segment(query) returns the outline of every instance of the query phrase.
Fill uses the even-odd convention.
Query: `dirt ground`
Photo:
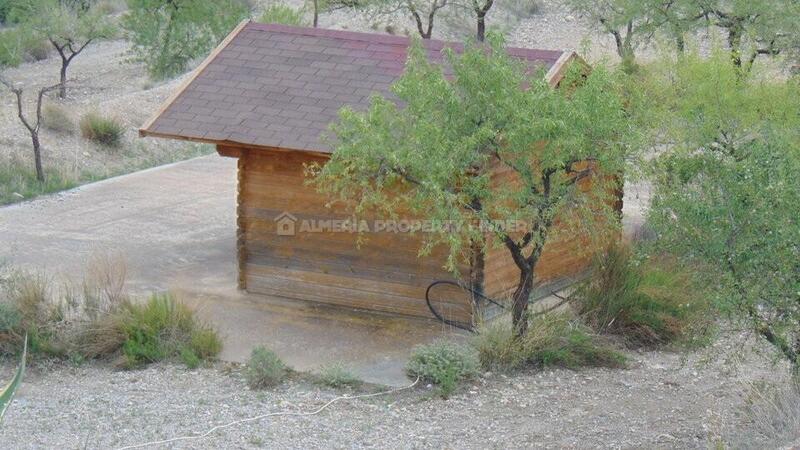
[[[747,406],[753,387],[781,381],[787,369],[749,351],[751,344],[735,339],[723,339],[710,349],[689,355],[666,352],[631,353],[632,366],[625,370],[596,369],[579,371],[549,370],[509,375],[486,373],[444,401],[425,385],[386,396],[340,401],[316,415],[268,417],[227,427],[203,438],[150,446],[145,448],[211,449],[290,448],[597,448],[621,449],[636,448],[668,449],[743,448],[751,449],[784,448],[800,437],[796,430],[785,429],[770,437],[752,422]],[[249,391],[236,367],[222,366],[191,371],[167,364],[136,371],[116,372],[92,365],[75,367],[32,367],[19,395],[3,422],[3,447],[19,449],[52,448],[116,448],[170,438],[201,435],[214,426],[279,411],[298,412],[312,411],[338,396],[358,393],[350,389],[331,389],[297,379],[265,391]],[[0,374],[7,378],[12,368],[6,364]],[[375,392],[386,388],[367,387],[358,392]],[[738,357],[735,364],[724,355]]]

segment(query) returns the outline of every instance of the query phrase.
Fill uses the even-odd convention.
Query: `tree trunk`
[[[66,87],[67,71],[69,60],[62,57],[62,62],[60,72],[60,76],[59,99],[66,99]]]
[[[528,325],[527,314],[530,297],[533,289],[533,270],[530,268],[520,270],[520,278],[519,283],[513,295],[512,320],[515,338],[524,336],[527,332]]]
[[[483,246],[478,242],[473,242],[470,251],[470,271],[469,278],[470,288],[476,297],[474,300],[479,301],[481,296],[485,295],[484,288],[485,274],[484,276],[485,266],[485,254],[483,250]]]
[[[38,131],[31,131],[31,136],[33,148],[35,165],[36,177],[39,182],[45,182],[44,170],[43,172],[41,153],[41,147],[38,134]]]
[[[481,13],[479,12],[477,16],[477,39],[480,43],[485,41],[486,24],[485,26],[485,13]]]
[[[316,28],[318,27],[319,11],[319,0],[314,0],[313,5],[313,27]]]

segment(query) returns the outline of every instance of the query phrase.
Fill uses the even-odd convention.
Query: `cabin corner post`
[[[236,236],[237,260],[237,288],[241,290],[246,290],[246,263],[247,259],[246,248],[246,234],[244,214],[245,205],[244,203],[245,199],[244,190],[245,190],[246,164],[248,152],[245,150],[241,150],[237,162],[237,216],[236,220],[237,226]]]

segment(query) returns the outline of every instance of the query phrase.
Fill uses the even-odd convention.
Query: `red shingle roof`
[[[141,136],[155,136],[216,143],[226,143],[313,151],[329,153],[331,149],[321,139],[329,124],[336,119],[338,110],[345,105],[360,108],[366,107],[373,92],[388,95],[392,83],[402,74],[410,40],[405,37],[247,22],[240,25],[209,57],[198,69],[195,74],[140,131]],[[549,69],[567,54],[557,51],[508,48],[508,53]],[[423,42],[432,60],[441,61],[441,50],[446,46],[461,48],[458,44],[431,40]]]

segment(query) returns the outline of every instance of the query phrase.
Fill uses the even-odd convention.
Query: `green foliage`
[[[15,67],[26,61],[36,61],[44,59],[49,56],[50,47],[46,40],[44,40],[31,32],[23,28],[18,27],[13,29],[0,30],[0,68],[5,67]]]
[[[578,313],[595,332],[615,334],[624,338],[632,346],[653,346],[679,342],[685,344],[698,343],[708,332],[713,315],[706,294],[693,279],[689,272],[667,257],[653,257],[645,261],[637,261],[629,249],[620,245],[611,248],[595,262],[592,277],[581,285],[573,296]]]
[[[421,381],[432,383],[438,386],[443,397],[448,397],[462,380],[472,378],[478,374],[478,361],[475,354],[470,347],[460,345],[444,340],[440,340],[431,344],[419,346],[414,349],[406,366],[407,375],[413,378],[419,377]]]
[[[163,79],[183,73],[192,60],[204,56],[230,32],[238,22],[246,18],[250,13],[247,4],[240,0],[201,1],[189,0],[128,0],[129,11],[124,18],[122,24],[131,42],[134,59],[143,62],[153,79]]]
[[[213,330],[198,322],[192,311],[169,294],[154,294],[146,303],[129,303],[116,315],[115,319],[125,338],[121,351],[125,357],[127,367],[133,367],[174,357],[178,357],[191,363],[196,359],[211,359],[221,350],[221,342]]]
[[[79,124],[81,134],[84,138],[109,147],[118,147],[121,143],[125,131],[125,127],[113,118],[106,117],[94,112],[90,112],[81,117]]]
[[[194,369],[200,366],[202,361],[198,355],[190,348],[184,347],[179,351],[179,356],[182,362],[190,369]]]
[[[531,321],[528,333],[522,337],[515,337],[512,327],[509,323],[499,320],[483,326],[473,341],[481,364],[485,368],[491,370],[509,371],[527,367],[547,367],[554,366],[575,369],[586,367],[625,367],[626,357],[601,341],[581,324],[565,314],[552,313],[534,317]]]
[[[20,362],[13,378],[8,385],[0,389],[0,424],[2,420],[7,410],[11,403],[16,392],[21,384],[24,375],[27,356],[27,335],[24,339],[23,349],[20,358]]]
[[[70,112],[63,106],[52,103],[46,103],[42,109],[42,116],[43,126],[48,129],[55,132],[69,134],[73,132],[75,128],[75,122]]]
[[[251,389],[262,389],[278,385],[284,381],[288,375],[288,369],[282,361],[273,351],[269,350],[262,346],[258,346],[252,350],[250,358],[247,363],[244,372],[245,379]]]
[[[263,23],[274,23],[298,26],[304,26],[309,25],[305,19],[303,10],[298,10],[283,4],[272,4],[267,6],[260,17],[259,21]]]
[[[17,330],[21,322],[21,316],[15,305],[6,303],[0,303],[0,334],[7,334]]]
[[[366,113],[344,108],[333,127],[335,152],[323,167],[311,167],[314,185],[333,199],[352,206],[356,214],[368,212],[392,219],[402,213],[429,220],[434,226],[422,236],[421,255],[427,255],[439,244],[447,249],[447,268],[458,274],[458,266],[467,259],[472,247],[485,251],[498,244],[508,248],[522,273],[533,273],[543,246],[555,234],[553,224],[559,221],[561,230],[596,225],[590,238],[604,240],[616,222],[610,197],[617,181],[597,174],[617,174],[622,168],[628,126],[616,85],[607,71],[598,66],[583,78],[579,65],[573,65],[564,83],[569,89],[552,89],[540,71],[530,76],[519,61],[508,56],[502,47],[502,40],[492,35],[492,52],[477,46],[468,47],[461,55],[445,50],[454,75],[445,78],[440,66],[431,64],[418,42],[412,46],[405,73],[391,88],[403,105],[375,95]],[[501,166],[518,177],[520,183],[492,183],[492,167]],[[527,303],[533,275],[520,277],[526,284],[515,302]],[[578,180],[592,180],[586,189],[578,189]],[[515,232],[502,224],[522,225]],[[585,159],[594,161],[587,167],[580,165]]]
[[[357,386],[362,382],[358,377],[348,370],[341,364],[333,364],[322,367],[319,373],[319,381],[323,384],[330,387],[336,388],[348,386]]]
[[[670,150],[663,153],[654,162],[654,191],[648,221],[657,235],[657,248],[709,268],[707,282],[714,290],[724,311],[772,344],[778,353],[797,366],[800,341],[800,246],[800,223],[800,187],[796,175],[800,168],[800,86],[796,82],[764,81],[744,77],[720,51],[707,60],[691,55],[681,60],[677,66],[655,74],[650,93],[662,103],[664,113],[653,135],[667,137],[671,142]]]
[[[95,2],[52,0],[24,0],[25,9],[18,27],[33,36],[39,43],[46,43],[56,50],[61,60],[59,76],[61,84],[59,96],[64,99],[66,95],[67,70],[70,63],[90,44],[98,40],[113,37],[115,33],[115,29],[109,17],[96,7]]]

